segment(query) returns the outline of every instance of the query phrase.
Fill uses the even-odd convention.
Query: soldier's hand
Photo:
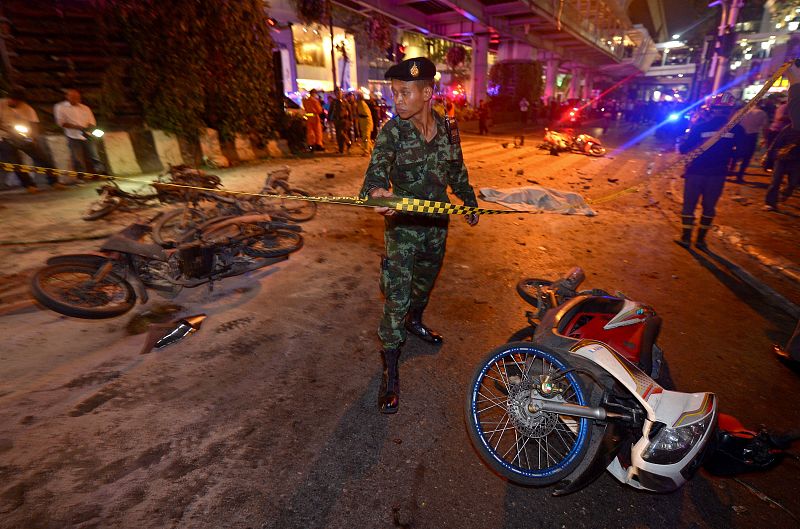
[[[376,188],[371,190],[369,194],[370,198],[390,198],[394,197],[393,193],[386,189],[382,188]],[[378,213],[385,216],[391,216],[395,214],[397,210],[387,207],[376,207],[375,210]]]
[[[465,219],[467,223],[471,226],[474,226],[478,224],[479,220],[479,215],[474,213],[466,215],[465,214]]]

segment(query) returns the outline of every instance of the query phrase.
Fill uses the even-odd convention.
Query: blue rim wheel
[[[484,461],[496,472],[514,482],[525,485],[542,486],[553,484],[567,477],[583,458],[590,443],[592,425],[590,420],[567,415],[533,410],[528,405],[533,397],[574,404],[589,405],[589,394],[576,373],[558,376],[571,368],[561,355],[530,343],[519,342],[506,344],[492,351],[477,368],[469,386],[465,406],[467,427],[472,442]]]

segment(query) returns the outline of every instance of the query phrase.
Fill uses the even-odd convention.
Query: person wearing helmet
[[[745,132],[738,123],[707,150],[687,165],[684,176],[684,195],[682,211],[682,234],[677,244],[688,248],[691,244],[691,237],[695,222],[695,210],[699,201],[703,205],[695,246],[703,250],[706,246],[705,237],[712,224],[715,213],[716,204],[721,196],[735,145],[740,144],[743,140]],[[729,93],[722,93],[710,98],[702,109],[698,119],[691,127],[686,139],[679,147],[681,153],[685,155],[699,147],[726,125],[734,110],[735,100]]]

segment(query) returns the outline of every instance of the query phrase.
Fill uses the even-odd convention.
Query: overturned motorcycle
[[[575,152],[598,157],[604,156],[607,151],[600,140],[587,134],[581,134],[575,135],[570,128],[563,132],[559,132],[549,129],[545,129],[545,134],[542,142],[539,146],[540,149],[549,150],[551,155],[558,155],[559,152]]]
[[[136,304],[137,296],[143,304],[148,298],[147,289],[154,289],[175,296],[183,287],[190,288],[253,271],[286,259],[289,254],[300,249],[303,243],[300,226],[274,220],[265,214],[213,218],[185,236],[174,249],[166,249],[149,241],[150,225],[133,224],[105,241],[99,253],[62,255],[49,258],[46,266],[36,271],[31,279],[31,293],[36,300],[47,308],[68,316],[91,319],[111,318],[126,313]]]
[[[762,469],[776,464],[791,439],[757,434],[746,430],[717,432],[718,402],[713,392],[685,393],[666,389],[653,379],[660,369],[660,350],[655,344],[661,322],[653,310],[645,305],[599,291],[576,291],[584,276],[578,268],[558,281],[522,280],[519,293],[534,291],[535,295],[524,298],[540,310],[529,315],[530,327],[531,341],[513,341],[495,349],[478,365],[470,382],[465,400],[465,415],[468,433],[479,455],[492,470],[515,483],[532,486],[557,485],[553,495],[565,495],[587,486],[606,469],[619,481],[639,489],[660,492],[674,491],[687,481],[712,453],[718,462],[738,460],[745,469]]]

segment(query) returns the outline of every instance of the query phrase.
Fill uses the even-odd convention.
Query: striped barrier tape
[[[234,195],[274,199],[297,200],[367,207],[387,207],[402,212],[433,214],[464,215],[474,214],[483,215],[521,213],[530,213],[529,211],[489,209],[421,199],[401,197],[362,199],[358,197],[336,196],[305,196],[248,192],[209,188],[164,182],[151,182],[152,187],[168,187]],[[115,180],[130,181],[142,183],[137,179],[66,170],[0,162],[0,170],[7,171],[21,170],[27,172],[58,174],[73,177],[80,177],[91,180]]]

